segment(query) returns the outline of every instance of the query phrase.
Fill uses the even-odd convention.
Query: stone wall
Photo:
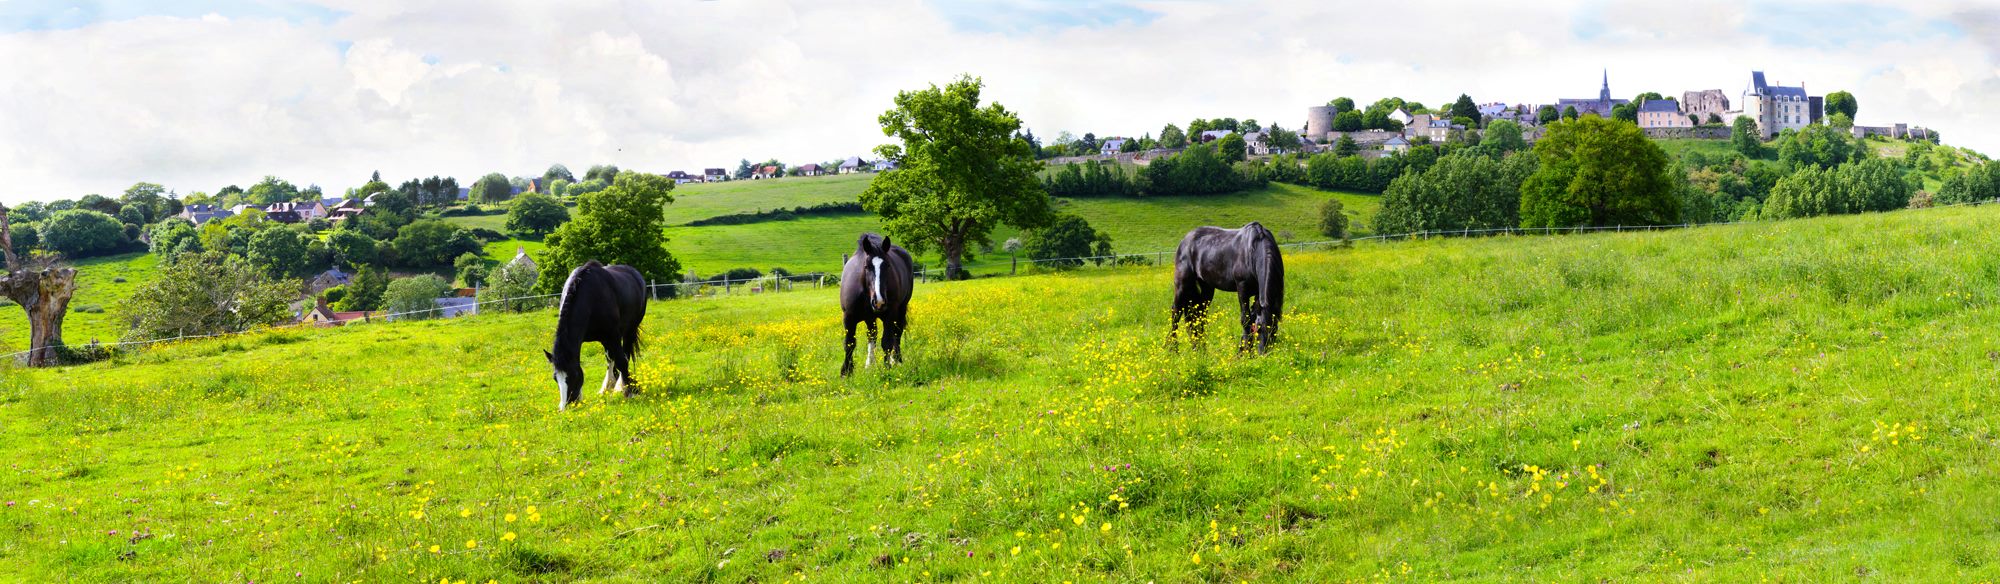
[[[1649,128],[1641,129],[1647,137],[1655,139],[1689,139],[1726,140],[1730,138],[1731,128],[1727,126],[1703,126],[1699,127]]]

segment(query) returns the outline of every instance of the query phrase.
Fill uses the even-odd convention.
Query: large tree
[[[1165,126],[1162,131],[1159,138],[1159,144],[1161,148],[1172,149],[1184,148],[1187,143],[1187,136],[1180,128],[1175,125],[1170,123]]]
[[[461,254],[480,250],[479,242],[470,230],[439,220],[423,220],[401,227],[394,242],[397,259],[404,265],[420,268],[448,266]]]
[[[47,220],[40,223],[39,241],[44,249],[61,253],[73,258],[82,258],[114,251],[124,243],[123,226],[115,217],[93,210],[73,209],[55,213]]]
[[[1554,124],[1533,148],[1540,166],[1522,185],[1520,215],[1524,227],[1556,227],[1666,224],[1678,220],[1679,202],[1668,169],[1668,156],[1635,125],[1592,117]]]
[[[604,190],[579,196],[576,216],[544,238],[547,246],[537,259],[540,271],[535,288],[542,293],[556,293],[572,270],[591,260],[607,264],[631,265],[647,278],[655,280],[677,279],[681,264],[666,250],[664,207],[672,201],[673,181],[660,175],[632,172],[618,174],[612,185]]]
[[[258,326],[279,324],[293,318],[290,305],[301,285],[297,280],[270,280],[243,259],[216,252],[206,252],[163,265],[157,276],[144,284],[124,304],[124,313],[131,326],[127,337],[138,339],[237,332]]]
[[[259,205],[266,205],[272,203],[294,201],[298,195],[298,190],[294,185],[275,176],[266,176],[259,182],[251,187],[247,192],[250,202]]]
[[[1450,117],[1455,118],[1467,118],[1472,121],[1471,126],[1475,126],[1480,123],[1481,115],[1476,104],[1468,95],[1461,94],[1454,102],[1450,109]]]
[[[0,257],[4,257],[5,276],[0,276],[0,293],[26,311],[31,333],[25,363],[33,368],[57,363],[56,348],[62,345],[61,329],[70,299],[76,290],[76,270],[47,256],[23,258],[16,254],[7,208],[0,204]]]
[[[1837,91],[1824,96],[1824,114],[1830,117],[1834,114],[1845,114],[1849,120],[1853,119],[1858,111],[1858,101],[1849,91]]]
[[[937,250],[943,254],[948,277],[961,278],[963,258],[970,244],[990,244],[989,235],[996,226],[1004,224],[1024,229],[1040,228],[1052,219],[1052,205],[1037,175],[1042,166],[1033,159],[1028,143],[1013,137],[1021,121],[998,103],[980,106],[981,79],[965,76],[945,86],[898,93],[894,108],[878,117],[885,134],[902,142],[877,149],[886,158],[903,160],[902,168],[879,174],[859,197],[865,208],[881,215],[890,234],[914,251]]]
[[[308,249],[307,238],[297,230],[286,226],[275,226],[261,230],[251,237],[246,256],[252,266],[262,271],[265,276],[275,279],[303,276],[312,268]]]
[[[561,203],[551,196],[533,193],[523,195],[511,205],[508,211],[505,226],[508,231],[536,236],[544,235],[553,231],[569,218],[568,210]]]
[[[1731,141],[1735,149],[1745,157],[1754,160],[1764,156],[1765,148],[1762,142],[1759,128],[1755,120],[1748,116],[1738,116],[1732,124]]]
[[[573,183],[578,181],[564,165],[558,163],[549,167],[541,177],[541,182],[544,187],[558,179]]]
[[[1505,153],[1526,149],[1527,144],[1523,136],[1523,130],[1519,124],[1511,120],[1495,120],[1482,133],[1481,146],[1494,152]]]
[[[498,173],[488,173],[475,182],[468,197],[474,202],[490,204],[506,201],[512,197],[512,185],[505,175]]]

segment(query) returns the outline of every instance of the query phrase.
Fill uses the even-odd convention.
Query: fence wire
[[[1547,235],[1604,232],[1634,232],[1738,225],[1762,222],[1733,221],[1712,223],[1633,226],[1534,228],[1501,228],[1436,230],[1279,244],[1280,249],[1322,249],[1359,242],[1379,242],[1418,239],[1499,235]],[[727,289],[756,282],[779,282],[796,283],[811,280],[817,288],[824,280],[825,274],[818,274],[684,282],[648,282],[648,294],[655,300],[662,299],[661,289],[674,289],[668,298],[700,298],[686,289],[720,286]],[[292,329],[325,326],[321,323],[301,321],[241,331],[179,336],[155,339],[81,345],[86,348],[134,347]],[[1144,258],[1156,265],[1173,256],[1175,249],[1152,252],[1022,260],[1026,264],[1062,263],[1078,265],[1109,262],[1115,266],[1120,259]],[[471,306],[529,301],[558,297],[562,294],[541,294],[476,301]],[[441,312],[444,307],[363,316],[364,323],[375,319],[392,320],[396,317]],[[1905,211],[1967,207],[2000,202],[2000,198],[1995,199],[1898,210]],[[940,280],[941,268],[928,268],[918,271],[923,281]],[[36,352],[31,349],[0,355],[6,361],[14,361]],[[53,346],[43,351],[56,351]],[[342,325],[354,322],[341,320]]]

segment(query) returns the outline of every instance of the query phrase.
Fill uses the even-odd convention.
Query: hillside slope
[[[0,380],[0,452],[12,465],[0,492],[0,575],[6,579],[340,581],[360,580],[875,581],[1801,580],[1976,581],[2000,574],[2000,479],[1994,468],[2000,272],[2000,208],[1985,206],[1636,234],[1404,242],[1288,255],[1290,284],[1282,344],[1267,357],[1236,358],[1228,338],[1234,310],[1223,308],[1205,350],[1166,350],[1167,269],[1154,267],[927,285],[918,289],[905,367],[839,379],[838,312],[826,291],[653,304],[638,370],[649,391],[630,400],[587,395],[582,408],[559,414],[543,357],[551,313],[266,334],[164,348],[114,362],[59,370],[9,371]]]

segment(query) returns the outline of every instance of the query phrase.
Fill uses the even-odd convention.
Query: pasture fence
[[[1436,230],[1279,244],[1282,250],[1329,249],[1361,242],[1371,242],[1520,235],[1556,235],[1607,232],[1647,232],[1704,227],[1714,227],[1751,223],[1729,222],[1666,225],[1526,228],[1499,228]],[[655,300],[675,298],[696,299],[735,295],[734,288],[741,287],[753,294],[793,289],[796,284],[811,282],[813,288],[826,287],[826,273],[792,275],[767,275],[749,278],[672,282],[647,282],[648,293]],[[95,342],[78,346],[88,350],[132,348],[253,333],[329,326],[322,323],[301,321],[244,330],[103,343]],[[1151,252],[1021,260],[1026,264],[1091,265],[1160,265],[1170,260],[1177,251],[1163,250]],[[443,312],[442,307],[371,315],[361,318],[364,323],[379,319],[392,322],[400,317]],[[506,303],[510,305],[528,301],[559,297],[560,293],[477,300],[472,306]],[[1917,211],[2000,203],[2000,198],[1899,210]],[[918,271],[921,283],[943,280],[943,268],[928,268]],[[31,349],[0,355],[0,363],[19,362],[35,351]],[[769,284],[772,288],[756,288],[757,283]],[[352,320],[340,324],[354,324]]]

